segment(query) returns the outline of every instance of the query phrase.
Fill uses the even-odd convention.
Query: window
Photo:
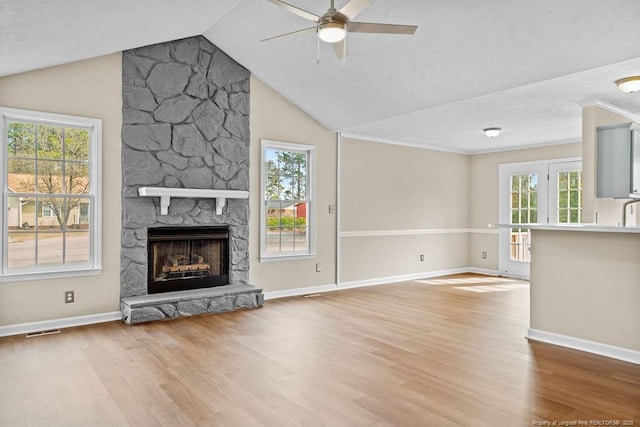
[[[314,181],[313,177],[315,154],[315,147],[311,146],[262,140],[262,195],[263,201],[261,209],[261,260],[304,258],[313,257],[315,252],[314,205]]]
[[[511,224],[530,224],[538,222],[537,216],[538,174],[533,173],[531,174],[519,174],[511,175],[511,202],[510,206],[511,220]],[[510,259],[516,261],[530,262],[530,234],[528,230],[519,228],[512,228],[510,239]]]
[[[45,204],[43,204],[42,207],[42,211],[41,216],[44,217],[53,217],[54,215],[54,213],[53,208]]]
[[[557,210],[556,214],[558,223],[569,223],[574,224],[582,222],[582,170],[570,170],[568,171],[559,171],[556,178],[557,182]]]
[[[9,215],[3,215],[0,280],[32,279],[42,277],[56,277],[99,272],[101,267],[100,250],[100,166],[97,158],[101,144],[101,120],[66,116],[22,110],[0,108],[0,123],[3,147],[0,157],[2,166],[2,209]]]

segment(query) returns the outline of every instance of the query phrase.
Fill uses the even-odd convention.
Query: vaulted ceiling
[[[259,40],[314,25],[265,0],[1,0],[0,5],[0,76],[76,61],[145,45],[202,34],[267,84],[328,129],[350,136],[387,142],[471,153],[577,141],[581,138],[581,103],[595,100],[612,104],[640,117],[640,93],[622,94],[613,81],[629,75],[640,75],[640,0],[455,0],[376,0],[354,19],[360,21],[418,25],[414,36],[350,33],[347,38],[348,59],[339,61],[330,45],[320,43],[313,32],[259,43]],[[329,7],[330,0],[287,0],[291,4],[321,16]],[[503,127],[503,134],[491,140],[483,135],[482,128],[493,126]],[[348,0],[336,0],[336,8],[340,9]]]

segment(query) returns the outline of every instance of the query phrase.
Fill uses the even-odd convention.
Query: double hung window
[[[2,245],[0,250],[2,257],[0,280],[10,280],[36,278],[44,276],[62,276],[100,271],[100,196],[100,169],[97,156],[100,151],[101,137],[101,120],[11,109],[0,109],[0,124],[2,132],[2,153],[0,157],[2,168],[2,210],[5,214],[2,220]]]
[[[262,140],[262,197],[261,220],[261,260],[268,260],[312,257],[315,251],[314,204],[314,185],[313,176],[315,156],[315,147],[311,146]]]

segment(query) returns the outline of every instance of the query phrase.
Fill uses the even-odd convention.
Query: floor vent
[[[59,329],[50,329],[48,330],[47,330],[32,332],[26,334],[26,338],[29,338],[43,336],[48,335],[57,334],[61,332]]]

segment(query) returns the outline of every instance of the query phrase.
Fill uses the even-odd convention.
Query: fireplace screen
[[[229,237],[228,228],[224,227],[163,227],[148,229],[149,267],[148,294],[154,293],[201,288],[224,285],[228,283],[228,245]]]

